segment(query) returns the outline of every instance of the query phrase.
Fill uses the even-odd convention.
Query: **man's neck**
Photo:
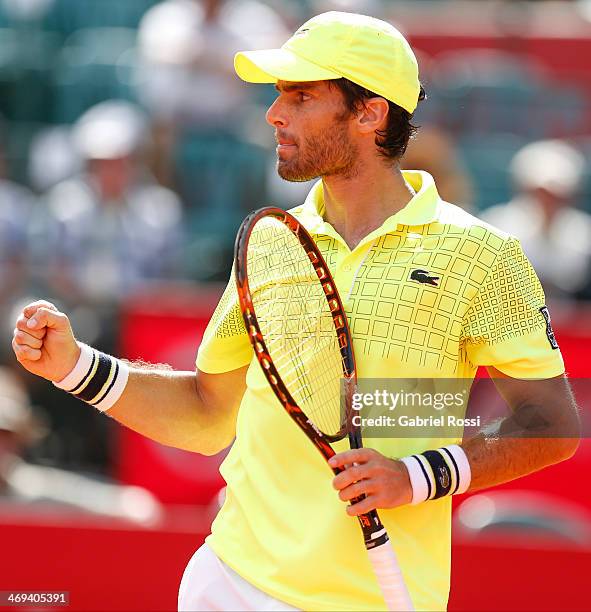
[[[352,250],[364,237],[383,224],[386,219],[405,207],[414,195],[414,190],[406,183],[398,166],[389,169],[382,163],[378,165],[366,166],[347,176],[331,176],[323,177],[323,188],[325,208],[325,220],[333,226]]]

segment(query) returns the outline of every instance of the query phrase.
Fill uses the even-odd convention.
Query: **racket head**
[[[252,213],[241,224],[235,243],[235,271],[239,301],[248,335],[265,376],[281,404],[313,441],[334,442],[347,436],[360,437],[352,423],[352,396],[356,388],[356,372],[352,340],[344,308],[335,283],[325,260],[311,236],[299,221],[285,210],[267,206]],[[332,456],[332,449],[320,448],[324,455]]]
[[[311,236],[297,219],[284,210],[273,207],[266,207],[253,212],[244,220],[238,232],[235,245],[235,272],[239,302],[248,335],[262,370],[273,391],[285,409],[327,460],[336,453],[329,443],[348,437],[351,448],[362,448],[360,427],[354,425],[352,403],[357,381],[352,339],[344,308],[335,283],[325,260]],[[318,335],[321,339],[330,338],[329,349],[320,353],[321,359],[312,362],[312,371],[316,368],[325,368],[337,381],[330,395],[333,409],[336,394],[338,420],[331,418],[333,432],[326,431],[329,427],[320,427],[317,418],[306,409],[314,403],[306,399],[285,370],[285,360],[277,359],[286,351],[280,340],[284,337],[298,334],[301,330],[296,326],[290,327],[290,316],[294,311],[288,309],[290,294],[286,287],[311,288],[311,293],[301,291],[294,294],[294,300],[301,305],[303,300],[311,315],[319,319]],[[372,510],[357,517],[363,533],[366,549],[371,550],[386,543],[388,536],[376,511]],[[290,269],[286,282],[282,275],[282,266],[291,265],[287,252],[294,250],[296,265]],[[312,353],[308,352],[305,356],[314,355],[315,337],[310,335],[309,327],[304,327],[311,342]],[[296,308],[299,318],[293,320],[306,323],[301,311]],[[330,354],[330,364],[321,358]],[[265,270],[274,270],[276,275],[266,274]],[[306,347],[296,344],[297,349],[305,351]],[[343,468],[333,468],[334,473],[339,473]],[[303,363],[304,372],[309,363]],[[273,287],[279,288],[276,294]]]

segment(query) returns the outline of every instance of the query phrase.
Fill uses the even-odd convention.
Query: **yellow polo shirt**
[[[406,170],[404,177],[417,193],[406,207],[392,216],[351,250],[337,232],[325,221],[322,184],[317,182],[303,205],[290,210],[312,234],[334,275],[350,321],[359,378],[473,378],[479,365],[492,366],[515,378],[547,378],[563,374],[564,366],[543,312],[545,294],[517,239],[490,226],[457,207],[441,200],[429,173]],[[220,470],[228,485],[226,499],[206,540],[218,556],[248,581],[270,595],[304,610],[375,610],[386,609],[366,554],[358,521],[346,515],[345,506],[331,486],[332,473],[321,456],[279,404],[261,372],[246,335],[232,277],[209,324],[198,353],[197,368],[210,373],[225,372],[248,364],[247,387],[237,418],[235,443]],[[380,512],[396,552],[416,610],[445,610],[450,580],[451,499],[442,499]],[[366,438],[363,443],[390,457],[400,457],[458,441],[447,438]],[[418,270],[438,278],[437,286],[410,278]],[[338,451],[349,447],[345,440],[335,445]]]

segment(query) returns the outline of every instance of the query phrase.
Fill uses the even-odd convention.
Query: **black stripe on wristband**
[[[429,463],[435,476],[435,494],[432,499],[437,499],[449,494],[452,482],[450,469],[441,453],[435,450],[430,450],[422,453]]]
[[[460,472],[457,464],[451,452],[447,448],[443,447],[440,449],[438,449],[440,453],[444,453],[450,460],[454,468],[456,475],[456,485],[453,491],[450,492],[451,495],[454,495],[457,491],[460,485]]]
[[[89,403],[95,406],[105,399],[108,395],[112,389],[114,385],[117,380],[119,372],[119,361],[115,360],[114,374],[112,379],[106,390],[102,395],[102,396],[95,401]]]
[[[98,366],[95,374],[84,389],[79,393],[74,395],[78,398],[90,403],[94,399],[104,386],[109,378],[109,376],[111,369],[111,358],[103,353],[98,353]]]
[[[78,389],[85,383],[93,370],[97,357],[97,352],[93,350],[92,352],[93,354],[91,363],[89,368],[87,372],[81,381],[73,389],[65,391],[71,394],[75,394]]]
[[[426,499],[428,500],[431,496],[432,488],[431,480],[425,469],[425,468],[422,462],[416,455],[412,455],[412,458],[416,460],[419,465],[427,483],[427,495]]]

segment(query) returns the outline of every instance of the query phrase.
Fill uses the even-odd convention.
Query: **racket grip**
[[[368,551],[369,558],[389,611],[413,611],[414,608],[394,551],[389,541]]]

